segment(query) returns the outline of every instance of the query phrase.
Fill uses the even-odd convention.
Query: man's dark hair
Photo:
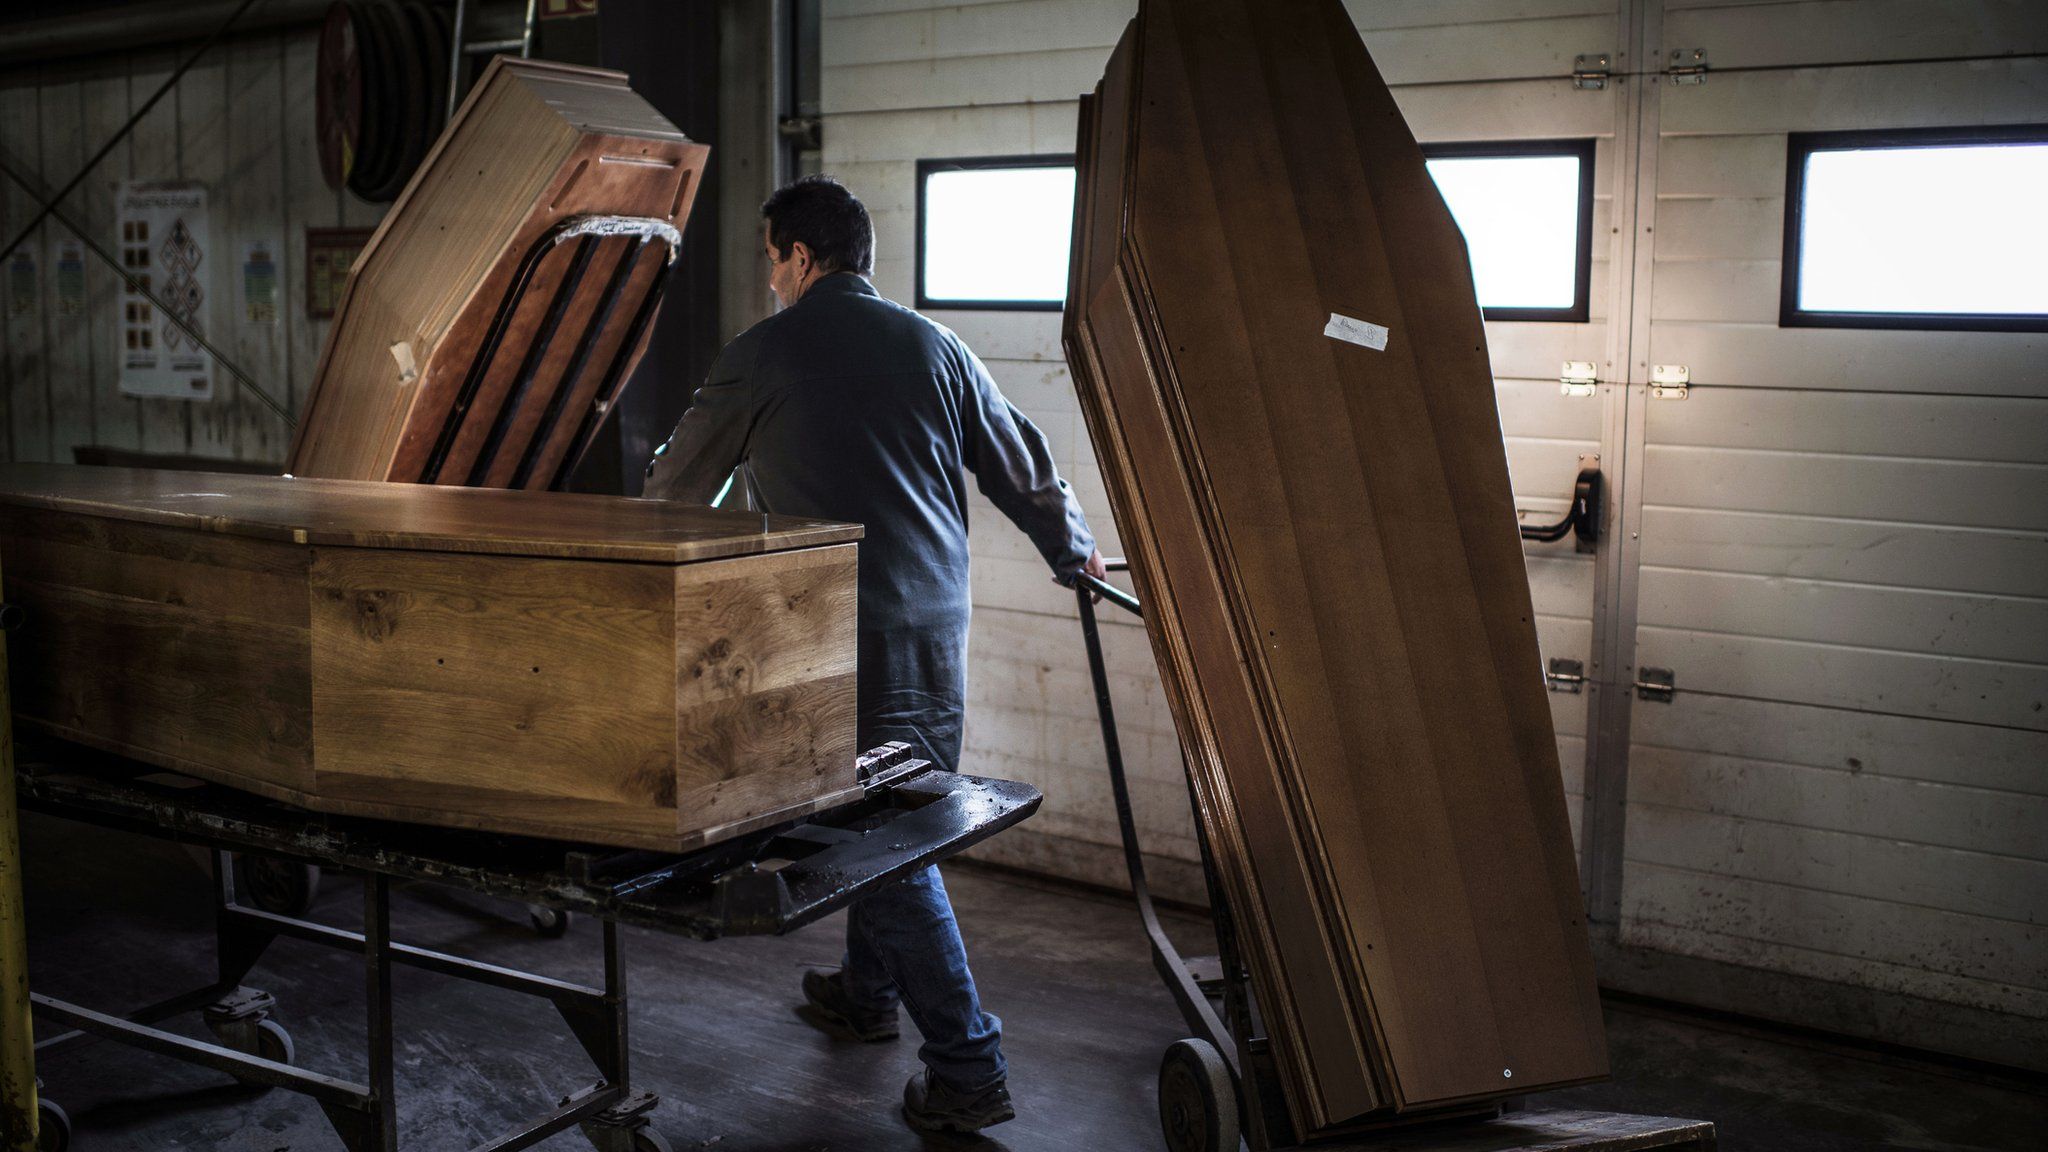
[[[778,189],[763,203],[761,212],[768,225],[768,237],[778,254],[786,258],[797,241],[807,245],[823,271],[850,271],[869,276],[873,269],[874,231],[870,215],[859,199],[833,177],[820,174],[803,177]]]

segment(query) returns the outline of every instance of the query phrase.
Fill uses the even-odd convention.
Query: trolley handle
[[[1134,595],[1085,572],[1075,572],[1075,587],[1084,593],[1091,593],[1139,617],[1143,616],[1142,605]],[[1106,558],[1105,569],[1111,572],[1129,571],[1128,561],[1122,558]],[[1084,594],[1081,598],[1085,604],[1090,598]]]

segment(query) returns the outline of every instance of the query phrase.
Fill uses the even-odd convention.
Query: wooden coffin
[[[1147,610],[1147,626],[1191,768],[1202,820],[1234,905],[1296,1127],[1307,1136],[1395,1112],[1414,1113],[1598,1078],[1607,1071],[1602,1024],[1485,340],[1464,246],[1398,110],[1339,0],[1145,0],[1080,117],[1076,239],[1065,321],[1066,353]],[[1333,313],[1385,329],[1355,324],[1326,335]]]
[[[6,638],[18,725],[322,811],[675,852],[855,798],[856,526],[613,497],[16,463],[0,467],[0,573],[26,620]]]
[[[594,437],[641,353],[679,230],[688,214],[709,149],[691,142],[629,88],[622,73],[499,56],[490,65],[356,261],[322,354],[286,470],[295,476],[521,488],[560,488]],[[631,230],[592,219],[607,216],[638,220]]]

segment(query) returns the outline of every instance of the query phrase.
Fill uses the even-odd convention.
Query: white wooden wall
[[[1420,140],[1596,139],[1592,322],[1488,326],[1518,506],[1554,519],[1584,452],[1601,453],[1616,508],[1599,558],[1556,543],[1527,550],[1544,655],[1584,661],[1594,690],[1551,697],[1576,837],[1581,835],[1609,984],[1842,1031],[2040,1067],[2048,1052],[2048,431],[2048,339],[2022,334],[1781,330],[1776,326],[1786,131],[2048,121],[2048,4],[2009,0],[1346,0]],[[1071,151],[1076,94],[1091,88],[1134,5],[1130,0],[825,0],[825,162],[876,210],[882,292],[911,299],[916,159]],[[1021,537],[984,503],[973,528],[976,612],[965,769],[1029,779],[1048,793],[1042,815],[982,849],[987,858],[1112,886],[1122,875],[1074,609]],[[1141,634],[1118,622],[1107,640],[1140,821],[1167,891],[1200,899],[1176,744]],[[1047,430],[1112,553],[1117,541],[1050,314],[938,313],[986,358],[1003,388]],[[1708,50],[1707,82],[1675,88],[1656,76],[1671,48]],[[1670,704],[1635,700],[1629,687],[1641,665],[1673,668],[1680,691]],[[1651,364],[1687,364],[1694,386],[1684,402],[1648,398]],[[1566,399],[1555,381],[1565,359],[1599,365],[1599,395]],[[1575,55],[1611,53],[1612,81],[1590,92],[1568,83]]]
[[[1807,979],[1729,990],[1726,1006],[1769,1013],[1796,996],[1827,1025],[2039,1067],[2048,1059],[2048,478],[2048,339],[2040,334],[1778,328],[1787,132],[2048,121],[2048,5],[2023,0],[1816,0],[1746,5],[1664,0],[1662,46],[1706,49],[1712,70],[1702,86],[1658,87],[1646,102],[1642,168],[1654,173],[1635,290],[1648,363],[1687,365],[1694,385],[1684,402],[1649,400],[1637,425],[1629,570],[1635,574],[1634,664],[1672,669],[1680,691],[1671,703],[1632,703],[1619,929],[1623,945]],[[1650,966],[1639,983],[1670,979],[1682,966]]]
[[[315,143],[314,82],[318,29],[264,33],[232,40],[204,57],[66,200],[64,207],[103,246],[115,253],[114,184],[123,179],[191,179],[208,185],[212,244],[203,272],[213,311],[208,337],[294,413],[305,396],[329,322],[304,316],[304,228],[374,226],[382,210],[327,187],[320,174]],[[6,401],[0,459],[70,462],[74,446],[88,445],[282,464],[291,443],[288,428],[218,365],[212,401],[133,399],[118,392],[119,279],[89,252],[85,260],[87,306],[83,315],[66,316],[58,306],[56,251],[70,231],[52,221],[27,242],[37,266],[38,292],[26,315],[7,314],[0,335],[0,397]],[[36,67],[11,67],[0,79],[0,147],[37,170],[45,187],[60,188],[170,76],[178,59],[168,52],[147,52]],[[247,241],[269,239],[278,267],[277,321],[250,325],[241,316],[241,265]],[[0,232],[10,238],[35,215],[35,202],[13,181],[0,181]]]

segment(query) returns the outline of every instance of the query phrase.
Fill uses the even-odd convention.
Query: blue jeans
[[[1006,1077],[1006,1065],[1000,1049],[1001,1021],[982,1009],[953,911],[936,867],[928,867],[869,894],[850,907],[842,978],[848,995],[860,1005],[884,1010],[901,1003],[924,1038],[919,1057],[949,1088],[974,1093]],[[964,637],[932,644],[874,644],[864,635],[861,654],[862,706],[858,726],[861,749],[901,739],[943,769],[957,766],[964,708]]]

